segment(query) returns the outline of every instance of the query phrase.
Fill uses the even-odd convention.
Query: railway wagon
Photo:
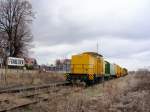
[[[121,68],[118,64],[118,68],[119,76],[120,78],[122,76],[121,72]]]
[[[121,74],[120,70],[120,66],[116,64],[114,64],[115,68],[115,77],[118,78],[119,78]]]
[[[128,70],[125,68],[123,68],[123,76],[128,75]]]
[[[110,63],[108,61],[104,61],[104,67],[105,73],[104,71],[105,74],[104,75],[105,79],[108,79],[110,76]]]
[[[114,78],[115,77],[116,77],[115,69],[115,65],[110,63],[110,76]]]
[[[121,76],[124,76],[123,69],[121,66]]]
[[[104,61],[103,56],[97,53],[91,52],[86,52],[81,54],[75,55],[73,55],[71,61],[71,72],[66,74],[66,77],[68,81],[75,81],[79,80],[79,81],[87,83],[87,84],[92,83],[93,83],[100,80],[104,75]]]

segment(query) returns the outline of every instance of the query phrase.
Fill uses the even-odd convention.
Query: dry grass
[[[102,84],[96,85],[72,94],[65,96],[57,96],[57,94],[54,94],[58,97],[53,97],[53,95],[51,95],[52,99],[47,102],[42,102],[38,104],[35,106],[30,107],[29,111],[30,110],[37,112],[149,112],[150,110],[150,95],[149,97],[150,91],[150,74],[146,75],[136,74],[129,74],[131,75],[114,80],[109,81],[104,84],[104,87]]]
[[[11,71],[13,70],[8,70],[6,74],[5,75],[5,71],[1,71],[0,74],[0,87],[6,86],[25,85],[29,85],[42,84],[52,82],[58,81],[62,81],[65,80],[64,75],[61,73],[48,73],[44,72],[40,73],[37,71],[28,71],[18,70],[14,71],[16,70]]]
[[[150,112],[150,73],[138,73],[137,71],[137,73],[126,76],[118,79],[112,80],[109,81],[104,83],[104,87],[102,83],[94,86],[86,88],[86,89],[78,87],[71,87],[66,89],[62,89],[62,91],[51,93],[47,96],[49,96],[49,100],[45,102],[41,102],[36,105],[33,105],[29,107],[19,110],[17,111],[20,112]],[[46,81],[47,79],[43,78],[42,80]],[[43,77],[38,76],[41,78]]]

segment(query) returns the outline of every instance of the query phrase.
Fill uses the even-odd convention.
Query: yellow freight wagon
[[[122,71],[120,65],[119,67],[119,77],[123,76],[122,75]]]
[[[122,71],[122,67],[120,67],[120,77],[122,77],[123,76]]]
[[[85,82],[90,80],[93,81],[98,78],[102,77],[104,74],[104,60],[102,56],[103,55],[101,55],[97,53],[91,52],[86,52],[81,54],[75,55],[73,55],[71,61],[71,73],[67,74],[68,80],[76,80],[85,81]]]
[[[115,69],[115,73],[117,78],[120,77],[120,69],[119,65],[115,64],[114,63]]]
[[[121,76],[124,76],[124,72],[122,67],[121,70]]]

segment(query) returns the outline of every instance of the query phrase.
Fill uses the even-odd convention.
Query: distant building
[[[150,67],[149,65],[148,70],[150,73]]]
[[[57,59],[55,63],[56,69],[56,71],[69,72],[70,72],[70,70],[71,60],[69,59],[61,59],[63,60]]]
[[[37,68],[38,64],[37,65],[37,60],[33,58],[24,58],[25,60],[25,65],[28,69],[32,69]]]
[[[25,58],[25,61],[27,65],[37,65],[37,63],[36,59],[32,58]]]
[[[150,71],[146,68],[141,68],[139,69],[138,70],[138,71],[143,72],[144,72],[147,71],[145,72]]]
[[[150,71],[146,68],[141,68],[137,70],[136,73],[139,74],[148,74]]]
[[[56,65],[55,67],[52,63],[48,68],[49,71],[56,71]]]
[[[69,59],[58,59],[56,60],[54,66],[53,64],[49,65],[42,65],[41,64],[40,69],[47,71],[54,72],[70,72],[70,70],[71,60]]]

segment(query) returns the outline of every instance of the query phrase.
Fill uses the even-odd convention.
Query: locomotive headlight
[[[63,74],[65,75],[63,76],[67,78],[69,74],[65,73],[67,74]]]

